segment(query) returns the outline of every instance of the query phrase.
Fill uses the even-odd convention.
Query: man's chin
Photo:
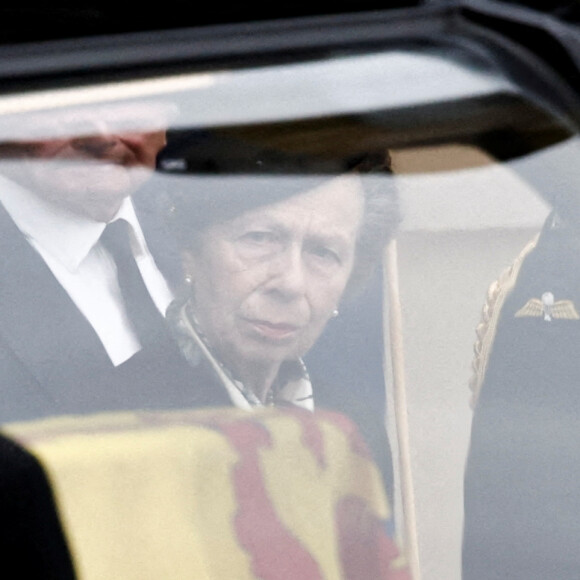
[[[44,195],[45,200],[64,211],[70,213],[97,221],[108,222],[117,214],[125,198],[129,197],[132,192],[125,187],[113,189],[93,188],[89,191],[85,189],[69,187],[66,192],[62,190],[57,192],[53,190],[48,194]]]

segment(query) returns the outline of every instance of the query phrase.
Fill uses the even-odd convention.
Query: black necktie
[[[143,280],[132,251],[130,241],[130,225],[126,220],[118,219],[108,224],[102,234],[100,239],[115,261],[117,268],[117,277],[123,298],[127,314],[142,346],[150,346],[164,340],[167,335],[164,318],[155,305]]]

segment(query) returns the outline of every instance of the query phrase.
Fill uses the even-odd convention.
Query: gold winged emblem
[[[550,321],[553,319],[578,320],[580,316],[571,300],[561,300],[555,301],[553,293],[549,292],[545,292],[540,299],[534,298],[530,299],[522,308],[515,313],[515,317],[542,317],[546,321]]]

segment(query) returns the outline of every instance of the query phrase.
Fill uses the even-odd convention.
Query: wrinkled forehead
[[[174,103],[160,99],[155,100],[107,103],[68,107],[64,106],[22,112],[0,117],[0,141],[60,139],[106,133],[144,133],[165,130],[177,114],[177,108]]]

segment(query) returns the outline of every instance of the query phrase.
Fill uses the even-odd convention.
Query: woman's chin
[[[283,344],[279,341],[272,342],[272,341],[262,339],[246,341],[242,349],[238,350],[233,357],[225,355],[235,367],[256,368],[264,369],[269,367],[277,369],[284,361],[298,359],[302,354],[297,344],[293,343],[287,344]]]

